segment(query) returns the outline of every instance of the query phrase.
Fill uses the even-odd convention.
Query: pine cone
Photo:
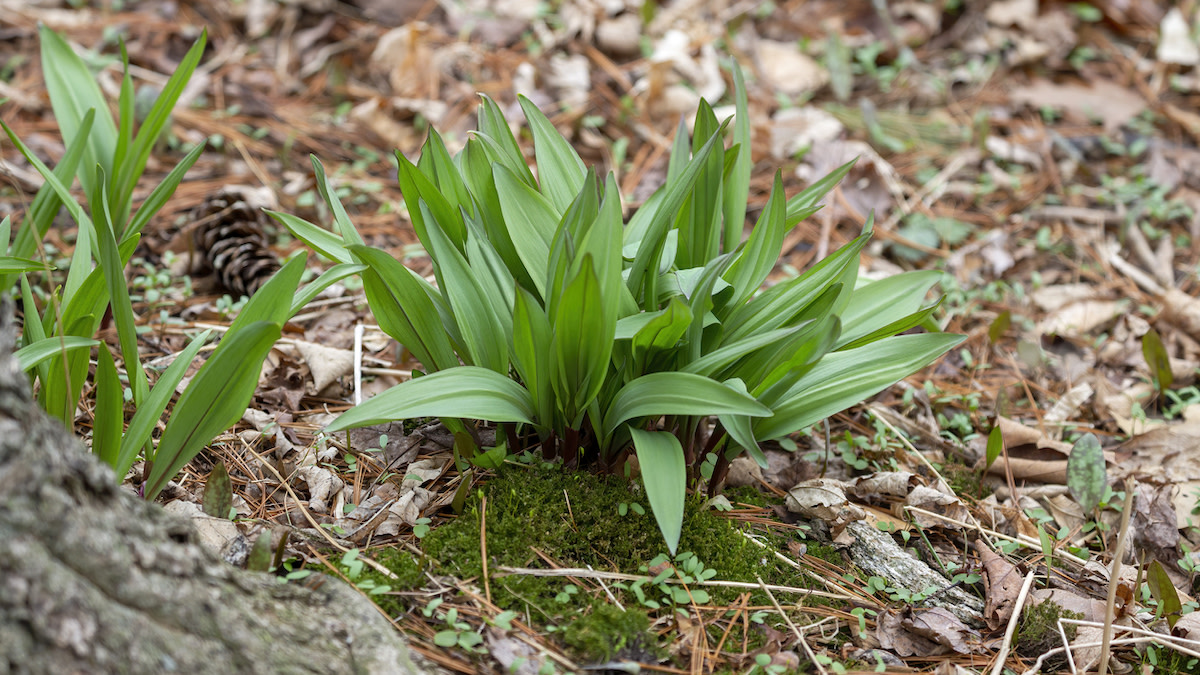
[[[193,235],[197,253],[215,273],[221,284],[235,297],[253,295],[280,267],[279,259],[270,251],[264,228],[265,219],[260,211],[253,208],[232,191],[222,190],[206,199],[190,213],[194,224]]]

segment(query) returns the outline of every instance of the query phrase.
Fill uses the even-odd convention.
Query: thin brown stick
[[[1107,675],[1111,647],[1112,625],[1115,614],[1115,601],[1117,589],[1120,584],[1119,574],[1127,542],[1132,508],[1135,484],[1132,478],[1127,478],[1124,485],[1126,493],[1122,511],[1120,532],[1117,545],[1113,555],[1113,560],[1109,583],[1103,632],[1100,661],[1098,673],[1102,675]]]
[[[486,509],[487,501],[486,494],[481,494],[480,505],[480,542],[483,582],[484,583],[485,597],[489,603],[493,602],[490,590],[490,585],[488,565],[486,528]]]

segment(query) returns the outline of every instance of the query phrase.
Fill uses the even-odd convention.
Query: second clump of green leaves
[[[650,506],[672,554],[679,542],[687,485],[700,479],[703,463],[712,464],[710,486],[719,485],[732,459],[744,452],[765,465],[759,443],[794,433],[867,398],[931,362],[964,338],[954,334],[905,332],[926,322],[937,303],[926,298],[940,274],[915,271],[864,284],[859,278],[859,255],[872,233],[869,221],[860,236],[797,277],[760,289],[779,258],[787,231],[819,208],[818,202],[851,168],[842,167],[789,199],[777,172],[768,202],[747,238],[743,235],[751,171],[749,114],[742,74],[734,68],[736,116],[722,123],[707,102],[700,103],[691,135],[682,123],[671,148],[666,183],[625,222],[616,180],[596,175],[530,100],[519,99],[534,142],[537,176],[530,168],[498,105],[484,96],[478,112],[479,128],[456,156],[433,130],[415,164],[397,152],[400,185],[417,235],[434,262],[435,286],[380,249],[365,246],[316,161],[319,187],[334,216],[336,234],[288,214],[272,214],[318,252],[361,274],[370,307],[380,327],[418,358],[425,372],[347,411],[326,429],[330,432],[406,418],[436,417],[462,438],[475,437],[475,421],[493,422],[508,446],[540,445],[544,455],[617,473],[635,453]]]

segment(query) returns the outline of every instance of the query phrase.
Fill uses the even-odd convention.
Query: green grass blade
[[[11,255],[24,258],[31,258],[37,250],[37,242],[42,240],[50,228],[62,204],[61,198],[50,183],[46,181],[39,189],[9,249]],[[81,121],[75,140],[67,145],[66,152],[54,169],[55,177],[64,185],[69,185],[74,182],[77,169],[87,147],[87,142],[95,117],[95,110],[89,110]],[[12,284],[8,278],[4,278],[0,288],[8,288]],[[13,133],[1,121],[7,134]]]
[[[328,433],[404,419],[431,417],[469,418],[496,422],[512,422],[533,423],[534,407],[529,393],[524,387],[505,376],[485,368],[470,366],[459,366],[404,382],[366,401],[340,416],[324,430]]]
[[[121,440],[120,449],[114,467],[119,479],[125,475],[136,460],[138,454],[150,439],[157,424],[192,362],[214,332],[210,329],[203,332],[194,338],[175,358],[158,379],[147,397],[137,408]]]
[[[150,501],[165,487],[168,481],[215,437],[241,419],[254,394],[263,361],[281,334],[280,326],[269,321],[258,321],[234,331],[231,327],[212,355],[197,373],[176,404],[154,455],[152,468],[145,487],[145,498]]]
[[[630,427],[629,431],[633,440],[647,497],[659,528],[672,555],[676,552],[681,534],[686,494],[686,467],[681,445],[675,435],[665,432],[653,432]]]

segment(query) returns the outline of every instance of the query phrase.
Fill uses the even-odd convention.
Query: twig
[[[492,602],[490,587],[487,550],[486,527],[486,507],[487,501],[486,494],[481,493],[480,512],[480,541],[481,559],[485,596],[489,604]]]
[[[782,608],[770,590],[760,577],[756,576],[757,584],[766,594],[776,609],[792,631],[803,648],[810,661],[814,664],[822,675],[828,675],[824,665],[817,659],[815,654],[805,639],[803,634],[795,625],[787,614]]]
[[[1029,592],[1035,577],[1035,571],[1030,571],[1026,576],[1020,592],[1016,601],[1013,612],[1009,620],[1000,650],[996,655],[991,675],[999,675],[1003,672],[1008,653],[1011,647],[1012,640],[1024,605],[1027,600]]]
[[[573,577],[627,581],[650,581],[654,577],[614,572],[606,572],[583,568],[536,569],[499,566],[498,570],[513,575],[524,575],[542,577]],[[808,589],[776,585],[766,585],[769,590],[835,599],[847,599],[844,595]],[[753,583],[717,580],[697,581],[691,585],[750,589],[757,589],[760,585]],[[679,584],[678,579],[668,578],[661,583]]]
[[[1126,478],[1124,486],[1126,494],[1122,510],[1121,527],[1117,545],[1113,555],[1113,561],[1108,590],[1099,669],[1099,675],[1107,675],[1112,633],[1112,624],[1115,613],[1115,601],[1117,589],[1120,584],[1119,574],[1128,538],[1128,533],[1135,490],[1135,486],[1132,478]]]

